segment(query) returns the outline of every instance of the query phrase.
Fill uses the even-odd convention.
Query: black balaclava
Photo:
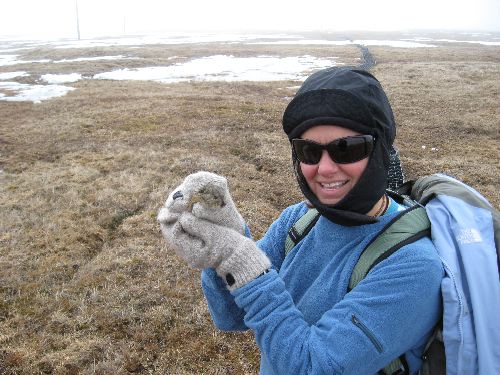
[[[361,225],[377,222],[376,218],[366,215],[383,195],[387,186],[387,178],[389,166],[389,154],[396,132],[394,116],[387,97],[377,79],[368,72],[351,68],[333,67],[316,72],[305,81],[285,110],[283,117],[283,128],[290,141],[301,136],[304,131],[317,125],[338,125],[360,133],[372,135],[375,139],[374,148],[365,170],[357,183],[341,201],[334,205],[323,205],[309,187],[300,169],[299,162],[292,152],[294,166],[299,185],[307,200],[324,216],[336,223],[348,226]]]

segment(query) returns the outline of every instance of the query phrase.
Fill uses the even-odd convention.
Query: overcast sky
[[[500,0],[494,0],[340,0],[142,0],[78,0],[78,4],[81,38],[89,37],[167,31],[253,31],[266,30],[279,31],[310,30],[390,30],[433,29],[479,31],[500,31]],[[20,35],[35,35],[41,37],[77,37],[76,16],[76,0],[0,0],[0,37]]]

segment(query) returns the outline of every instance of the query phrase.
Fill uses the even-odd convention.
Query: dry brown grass
[[[154,218],[167,193],[192,171],[209,170],[227,176],[238,206],[257,238],[285,206],[301,198],[290,170],[288,144],[280,129],[281,114],[297,82],[259,83],[188,83],[168,85],[149,82],[126,82],[83,80],[66,96],[39,104],[0,102],[0,207],[0,374],[117,374],[140,373],[163,374],[254,374],[258,367],[258,354],[251,334],[223,333],[213,329],[199,286],[199,273],[189,269],[165,247]],[[438,170],[453,174],[482,191],[498,208],[499,142],[500,47],[451,45],[437,49],[406,50],[378,47],[370,48],[379,64],[373,70],[390,95],[400,127],[397,141],[409,177]],[[197,46],[150,46],[136,53],[160,65],[170,56],[220,53],[251,54],[343,56],[348,63],[359,57],[355,47],[244,47],[213,44]],[[101,62],[56,67],[62,72],[97,73],[111,67]],[[29,58],[72,58],[73,50],[28,50]],[[37,64],[24,67],[38,74],[55,73],[53,64]],[[89,55],[127,53],[126,49],[88,50]],[[139,62],[132,60],[112,63],[121,67]]]

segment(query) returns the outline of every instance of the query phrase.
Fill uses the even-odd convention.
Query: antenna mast
[[[78,0],[75,0],[76,12],[76,22],[77,30],[78,40],[80,40],[80,32],[79,19],[78,4]]]

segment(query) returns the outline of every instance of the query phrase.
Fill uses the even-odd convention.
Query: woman
[[[226,182],[222,177],[203,172],[189,176],[168,198],[158,217],[165,238],[178,254],[192,266],[203,270],[202,285],[213,320],[223,330],[252,330],[261,352],[261,374],[375,374],[400,355],[407,373],[418,373],[424,346],[440,315],[440,284],[443,274],[441,262],[431,241],[426,237],[405,246],[375,266],[357,286],[348,292],[348,283],[354,267],[363,249],[403,207],[386,195],[390,153],[395,135],[395,122],[388,100],[379,82],[368,72],[345,68],[330,68],[316,73],[307,79],[284,112],[283,127],[291,143],[293,161],[298,183],[307,201],[288,207],[270,227],[264,237],[256,243],[251,240],[228,192]],[[311,205],[322,215],[309,232],[285,257],[284,245],[289,230]],[[216,198],[203,200],[203,195]]]

